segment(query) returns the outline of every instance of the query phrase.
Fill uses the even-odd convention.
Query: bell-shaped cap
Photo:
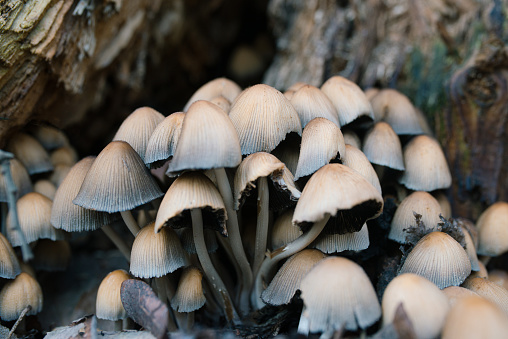
[[[295,92],[302,88],[303,87],[308,85],[307,83],[303,82],[297,82],[293,84],[285,91],[291,91]]]
[[[448,219],[452,217],[452,209],[451,204],[448,198],[444,192],[440,190],[436,191],[435,190],[432,194],[436,200],[437,200],[441,207],[442,215],[445,219]]]
[[[156,234],[154,230],[154,223],[152,223],[142,228],[137,234],[132,247],[131,254],[130,272],[137,277],[144,278],[161,277],[176,270],[185,265],[185,253],[178,237],[174,230],[170,228],[163,228]]]
[[[7,239],[4,235],[0,233],[0,277],[7,279],[13,279],[21,273],[20,263],[19,262],[13,248]]]
[[[30,134],[34,136],[45,149],[49,151],[65,146],[69,146],[69,142],[67,136],[59,129],[49,125],[37,125],[30,129]]]
[[[31,192],[20,198],[17,202],[18,219],[20,227],[24,234],[26,241],[30,243],[40,239],[62,240],[64,236],[63,232],[52,226],[50,221],[52,205],[52,201],[48,198],[39,193]],[[22,242],[18,232],[12,229],[13,225],[13,214],[9,212],[7,216],[7,237],[13,246],[21,246]]]
[[[397,276],[387,285],[382,298],[383,324],[385,326],[393,322],[396,311],[401,303],[407,316],[412,325],[417,338],[437,338],[445,322],[447,314],[450,308],[448,300],[445,294],[434,284],[430,281],[422,277],[415,274],[408,273]]]
[[[241,155],[239,139],[234,127],[228,116],[220,107],[207,101],[200,100],[193,103],[185,115],[180,136],[173,158],[169,164],[167,174],[173,174],[180,171],[187,170],[202,170],[218,168],[236,167],[241,161]]]
[[[345,129],[343,130],[342,131],[343,135],[345,144],[348,145],[348,144],[360,150],[362,148],[362,144],[361,140],[357,134],[353,131],[350,129]]]
[[[26,169],[20,161],[14,158],[9,161],[10,163],[10,170],[12,178],[17,189],[15,196],[17,199],[33,190],[31,180],[29,175]],[[7,186],[6,179],[2,173],[0,170],[0,202],[8,202],[7,193]]]
[[[121,288],[122,282],[131,278],[125,270],[116,270],[109,273],[102,281],[97,292],[96,307],[96,318],[114,321],[123,319],[127,317],[127,314],[121,301]]]
[[[275,149],[280,142],[285,139],[287,134],[295,132],[301,135],[302,130],[298,114],[294,108],[281,92],[270,86],[263,84],[259,84],[244,90],[233,103],[229,115],[238,134],[240,142],[242,154],[251,154],[257,152],[270,152]]]
[[[405,146],[403,151],[405,171],[398,181],[410,189],[430,192],[434,190],[447,188],[451,186],[451,174],[445,156],[441,147],[436,140],[426,135],[420,135],[415,137]]]
[[[495,269],[493,270],[488,272],[488,279],[493,282],[502,287],[508,290],[508,272],[499,269]]]
[[[60,163],[55,166],[53,171],[49,179],[57,188],[59,187],[67,175],[69,173],[72,166]]]
[[[376,322],[381,316],[381,307],[371,282],[362,267],[348,259],[340,257],[327,257],[316,264],[303,279],[300,284],[301,294],[304,304],[300,326],[308,328],[310,332],[324,332],[342,329],[353,331],[359,329],[365,329]],[[302,326],[302,321],[306,322],[308,326]]]
[[[127,142],[121,141],[111,141],[99,154],[91,166],[73,203],[82,207],[110,213],[123,211],[127,211],[151,201],[163,195],[155,180],[151,175],[140,157],[136,152]]]
[[[399,138],[390,126],[390,125],[384,122],[378,122],[365,134],[363,145],[363,151],[371,163],[388,167],[397,170],[401,171],[405,170],[402,152],[402,147]]]
[[[220,107],[222,109],[223,109],[228,115],[231,107],[231,103],[229,100],[222,96],[218,96],[210,100],[209,101]]]
[[[194,93],[186,104],[183,110],[185,112],[187,112],[190,106],[196,101],[201,100],[205,100],[209,101],[216,97],[221,96],[225,97],[229,102],[233,102],[242,90],[235,82],[226,78],[217,78],[210,81],[202,86]]]
[[[65,271],[67,268],[71,259],[71,249],[69,243],[64,240],[53,241],[48,239],[40,239],[36,244],[33,250],[34,256],[32,263],[32,265],[36,270],[52,272],[59,271]]]
[[[50,181],[46,179],[40,179],[35,182],[33,187],[35,192],[39,193],[47,197],[51,200],[53,200],[55,196],[57,189],[55,185]]]
[[[345,251],[361,251],[367,249],[370,243],[367,224],[364,224],[360,231],[341,234],[329,234],[323,233],[318,236],[313,243],[310,244],[309,247],[318,249],[324,253],[330,254],[333,253],[339,253]]]
[[[485,278],[475,277],[477,278],[470,278],[466,279],[462,286],[476,293],[480,296],[488,300],[493,303],[497,306],[508,316],[508,291],[504,288]]]
[[[457,302],[458,301],[464,298],[472,296],[478,296],[478,294],[477,293],[463,287],[457,286],[451,286],[444,288],[442,291],[446,296],[451,307],[453,307]]]
[[[177,312],[192,312],[197,310],[204,306],[206,299],[203,292],[202,281],[202,274],[200,270],[195,267],[188,267],[183,270],[181,275],[177,290],[171,301],[171,307]]]
[[[149,139],[144,160],[146,164],[153,168],[161,167],[165,161],[173,157],[180,135],[183,121],[185,114],[181,112],[178,112],[171,114],[158,124]]]
[[[190,218],[190,210],[197,208],[203,209],[203,218],[204,226],[217,230],[224,235],[228,235],[225,224],[227,217],[225,206],[221,196],[217,188],[209,178],[200,172],[185,172],[174,181],[166,193],[162,201],[157,214],[155,224],[155,232],[159,232],[165,226],[170,226],[174,228],[186,227],[191,225]]]
[[[414,213],[416,212],[422,216],[421,220],[425,225],[427,229],[431,230],[435,229],[440,221],[441,208],[437,200],[429,193],[421,191],[417,191],[404,198],[397,208],[391,222],[388,238],[402,244],[407,244],[407,229],[411,226],[416,226],[416,223]]]
[[[70,166],[73,166],[79,159],[78,160],[78,155],[75,149],[69,145],[68,146],[64,146],[57,149],[51,152],[50,157],[51,163],[55,166],[58,164],[62,164]]]
[[[309,85],[305,85],[295,91],[290,100],[291,103],[296,110],[299,116],[302,128],[303,128],[312,120],[319,117],[324,118],[334,123],[338,128],[340,126],[336,109],[330,100],[319,88]]]
[[[340,124],[342,126],[350,123],[361,116],[365,116],[371,119],[374,119],[374,117],[370,103],[365,94],[355,83],[341,76],[333,76],[326,81],[321,87],[321,91],[325,93],[337,110]]]
[[[281,305],[288,304],[296,293],[300,288],[300,284],[304,276],[309,272],[312,267],[320,261],[325,258],[325,254],[315,249],[305,249],[290,257],[279,270],[266,289],[261,293],[261,299],[266,303],[272,305]]]
[[[346,150],[343,136],[339,127],[326,118],[315,118],[309,122],[302,132],[302,140],[295,177],[295,180],[312,174],[320,168],[335,159],[341,159],[345,154]]]
[[[328,214],[332,216],[323,232],[341,234],[358,231],[362,228],[365,222],[380,215],[383,208],[383,200],[379,191],[357,172],[342,164],[329,164],[318,170],[308,181],[296,206],[293,219],[293,223],[305,229],[324,218]]]
[[[263,152],[258,152],[248,156],[242,161],[235,174],[234,183],[234,187],[235,209],[239,209],[245,199],[256,186],[257,179],[263,177],[269,177],[273,184],[274,190],[278,191],[276,202],[278,206],[274,206],[274,201],[272,201],[271,208],[276,210],[292,205],[297,201],[301,194],[294,182],[293,176],[281,161],[271,154]],[[272,197],[277,193],[272,191]]]
[[[81,160],[72,167],[70,171],[57,190],[53,201],[51,213],[51,224],[55,227],[70,232],[93,231],[105,225],[111,224],[115,220],[119,219],[119,215],[84,208],[73,203],[72,201],[78,193],[84,180],[96,157],[90,156]]]
[[[10,138],[7,148],[9,152],[13,153],[16,158],[22,163],[30,175],[52,171],[54,166],[51,163],[48,152],[44,148],[36,139],[29,135],[24,133],[17,133]]]
[[[10,321],[17,320],[25,308],[29,305],[33,308],[25,314],[27,316],[36,314],[42,311],[43,303],[43,297],[42,290],[38,282],[33,277],[26,273],[22,272],[13,280],[9,281],[5,284],[0,292],[0,318],[4,321]]]
[[[480,216],[477,221],[476,226],[479,235],[478,254],[494,257],[502,254],[508,251],[508,202],[496,202],[487,208]]]
[[[413,273],[425,277],[442,289],[449,286],[458,286],[466,279],[471,272],[471,266],[470,261],[463,247],[454,239],[446,233],[436,231],[428,234],[421,238],[408,255],[398,274]]]
[[[130,144],[133,149],[138,153],[142,160],[144,160],[146,149],[151,135],[159,123],[164,120],[164,116],[157,111],[149,107],[141,107],[132,112],[122,123],[115,135],[112,141],[124,141]]]
[[[354,146],[346,143],[346,148],[345,155],[342,159],[343,164],[359,173],[369,182],[377,189],[380,194],[382,193],[381,185],[377,174],[375,170],[370,162],[362,151]]]
[[[275,250],[286,245],[294,240],[303,234],[300,228],[292,224],[293,212],[295,211],[292,209],[288,209],[288,210],[279,215],[275,221],[272,230],[271,240],[271,244],[272,250]]]

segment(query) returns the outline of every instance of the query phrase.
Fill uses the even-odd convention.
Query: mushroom
[[[205,100],[209,101],[216,97],[221,96],[225,97],[229,102],[233,102],[242,90],[235,82],[226,78],[217,78],[210,81],[199,88],[191,97],[186,104],[183,110],[185,112],[187,112],[191,105],[195,102],[199,100]]]
[[[500,255],[508,250],[508,229],[508,203],[499,201],[493,204],[486,209],[477,220],[476,227],[478,231],[479,240],[477,254],[493,257]]]
[[[451,307],[453,307],[457,302],[458,301],[464,298],[472,296],[479,296],[477,293],[463,287],[457,286],[451,286],[444,288],[442,291],[446,296]]]
[[[75,149],[69,145],[65,146],[63,146],[51,152],[50,157],[51,163],[55,166],[58,164],[62,164],[70,166],[72,166],[78,161],[78,157],[77,153]]]
[[[488,272],[488,279],[491,281],[508,290],[508,272],[499,269],[495,269],[493,270]]]
[[[497,306],[508,316],[508,291],[504,288],[487,279],[479,277],[472,277],[465,280],[462,286],[476,293],[480,296],[488,300],[493,303]]]
[[[32,308],[24,315],[34,315],[41,312],[43,305],[43,296],[41,288],[38,282],[33,277],[26,273],[22,272],[13,280],[9,281],[5,284],[0,292],[0,318],[4,321],[12,321],[18,319],[24,310],[29,306]]]
[[[174,296],[171,300],[171,306],[173,310],[179,313],[188,313],[185,329],[187,332],[193,328],[194,318],[194,312],[204,306],[206,299],[203,291],[201,271],[195,267],[188,267],[183,270],[178,286],[177,290]]]
[[[377,189],[380,194],[382,193],[381,185],[377,174],[375,170],[370,162],[362,151],[352,145],[346,144],[345,147],[346,151],[344,156],[342,159],[343,164],[359,173]]]
[[[371,163],[387,167],[399,171],[403,171],[405,170],[401,144],[399,138],[390,126],[390,125],[384,122],[377,122],[366,134],[363,141],[363,146],[362,150]]]
[[[123,306],[121,299],[121,288],[122,282],[131,278],[129,274],[124,270],[116,270],[109,273],[102,281],[98,289],[96,301],[96,318],[109,320],[115,322],[115,331],[122,331],[122,319],[126,318],[127,314]]]
[[[362,147],[361,139],[359,137],[354,131],[350,129],[344,128],[342,131],[344,139],[345,144],[348,145],[348,144],[360,150]]]
[[[312,120],[316,118],[324,118],[330,121],[340,128],[337,111],[330,100],[319,88],[309,85],[304,85],[294,92],[290,100],[291,103],[297,112],[299,116],[302,128],[303,128]]]
[[[293,241],[303,234],[299,227],[295,227],[292,223],[294,209],[289,209],[277,217],[272,228],[271,243],[271,247],[272,251],[284,246]]]
[[[18,133],[10,138],[7,148],[9,152],[13,153],[16,158],[22,163],[30,175],[52,171],[54,166],[51,163],[50,158],[48,153],[36,139],[29,135],[24,133]]]
[[[315,248],[327,254],[343,252],[344,251],[360,251],[368,248],[370,243],[369,238],[369,234],[367,224],[365,223],[359,232],[351,232],[343,234],[321,234],[308,246],[311,248]]]
[[[69,146],[69,142],[67,137],[61,130],[49,125],[43,124],[41,125],[37,125],[30,129],[30,133],[36,138],[45,149],[49,151],[62,147]]]
[[[0,277],[7,279],[13,279],[21,273],[20,264],[14,250],[9,242],[1,232],[0,235]]]
[[[147,146],[144,160],[146,165],[153,169],[160,167],[168,160],[169,160],[173,157],[179,137],[180,137],[181,129],[184,117],[184,113],[178,112],[168,115],[163,121],[159,123],[151,135]]]
[[[53,200],[56,193],[57,188],[56,187],[51,181],[44,179],[39,179],[41,180],[37,180],[34,184],[34,191],[41,194],[45,196],[51,200]]]

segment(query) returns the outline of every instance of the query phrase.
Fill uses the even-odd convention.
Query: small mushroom
[[[30,305],[32,309],[25,314],[27,315],[34,315],[41,312],[43,305],[43,297],[42,290],[38,282],[33,277],[26,273],[22,272],[13,280],[9,281],[5,284],[0,292],[0,318],[4,321],[12,321],[18,319],[25,308]]]
[[[131,278],[129,274],[124,270],[116,270],[109,273],[102,281],[98,289],[96,301],[96,318],[109,320],[115,322],[115,331],[122,331],[122,319],[126,318],[127,314],[123,306],[121,299],[121,288],[122,282]]]

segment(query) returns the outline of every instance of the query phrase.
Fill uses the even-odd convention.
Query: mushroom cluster
[[[138,108],[124,120],[111,142],[97,155],[79,159],[63,133],[51,127],[39,127],[11,138],[8,149],[16,156],[10,164],[17,191],[19,222],[25,241],[17,233],[11,213],[6,207],[5,177],[0,175],[0,199],[2,205],[1,276],[12,280],[0,291],[0,319],[14,321],[29,304],[33,315],[43,307],[41,290],[33,275],[26,274],[13,248],[28,242],[36,255],[32,263],[37,270],[64,270],[70,256],[69,233],[102,229],[130,264],[129,272],[117,269],[104,278],[97,297],[97,317],[117,321],[127,317],[120,300],[120,283],[131,278],[146,280],[170,309],[168,330],[188,331],[211,324],[220,327],[259,329],[264,307],[299,313],[298,334],[323,333],[323,337],[332,337],[337,331],[354,334],[379,332],[403,335],[399,327],[401,316],[410,322],[409,330],[416,337],[465,337],[464,325],[477,334],[483,323],[471,320],[462,326],[456,323],[477,305],[493,316],[484,325],[499,328],[508,335],[508,297],[506,272],[498,271],[491,282],[482,271],[489,258],[508,251],[508,238],[505,234],[508,204],[500,202],[487,209],[475,225],[471,221],[453,217],[444,190],[451,186],[451,175],[443,152],[422,115],[401,92],[390,89],[362,91],[355,83],[336,75],[319,87],[297,82],[284,93],[263,83],[244,89],[229,79],[218,78],[200,87],[181,111],[165,116],[149,107]],[[124,240],[128,233],[119,236],[110,224],[122,219],[134,239],[131,247]],[[28,292],[23,298],[12,297],[20,288]],[[4,308],[11,302],[18,303],[10,309]]]

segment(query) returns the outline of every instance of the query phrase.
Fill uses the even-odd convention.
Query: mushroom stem
[[[114,331],[117,332],[121,332],[123,329],[123,320],[121,319],[114,321]]]
[[[252,286],[253,277],[250,265],[243,247],[239,227],[237,214],[233,207],[234,201],[229,181],[224,168],[219,168],[214,170],[217,181],[219,191],[223,198],[227,213],[228,218],[227,220],[228,236],[234,256],[231,260],[236,260],[238,263],[241,270],[242,282],[240,290],[240,308],[243,313],[247,314],[249,311],[249,292]]]
[[[160,277],[154,277],[158,297],[164,304],[168,305],[168,301],[172,299],[171,291],[167,283],[168,282],[167,275]],[[182,328],[179,320],[175,313],[178,313],[173,311],[168,307],[168,328],[171,332],[171,329],[176,330]],[[173,320],[173,315],[175,316],[176,322]]]
[[[256,276],[254,288],[251,297],[252,306],[259,310],[265,305],[260,296],[263,290],[263,284],[269,272],[279,261],[288,257],[302,250],[315,240],[321,232],[330,218],[330,214],[326,214],[320,221],[314,223],[312,227],[305,233],[293,241],[280,248],[277,249],[271,253],[269,257],[265,258]]]
[[[13,326],[8,335],[8,338],[11,338],[15,331],[19,328],[20,332],[22,333],[26,332],[26,323],[25,321],[27,313],[31,311],[33,306],[29,305],[24,308],[20,314],[20,315]]]
[[[130,249],[126,243],[124,241],[114,230],[110,225],[102,225],[101,229],[117,248],[124,256],[127,260],[129,263],[130,261]]]
[[[190,209],[191,217],[192,221],[193,237],[195,244],[196,252],[206,277],[209,282],[212,289],[217,295],[217,299],[221,301],[225,315],[228,321],[239,322],[239,318],[233,304],[230,296],[222,280],[215,269],[212,263],[206,247],[204,237],[202,213],[200,209]]]
[[[252,268],[255,277],[264,259],[267,245],[269,218],[269,195],[267,177],[261,177],[257,179],[258,187],[258,191],[257,212],[258,210],[255,242],[255,249],[253,266]]]
[[[120,213],[122,217],[122,218],[129,229],[134,236],[140,231],[140,228],[133,216],[130,210],[126,211],[121,211]]]

